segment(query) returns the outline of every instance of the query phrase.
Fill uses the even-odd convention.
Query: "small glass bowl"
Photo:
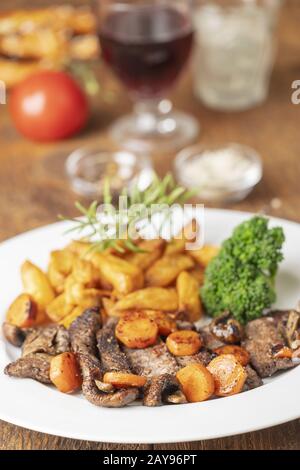
[[[145,189],[150,183],[153,177],[152,165],[150,159],[145,156],[135,154],[126,150],[112,150],[99,149],[99,147],[88,147],[75,150],[70,154],[66,161],[65,168],[73,189],[77,193],[86,197],[100,199],[103,195],[104,183],[106,179],[109,179],[111,192],[113,197],[117,197],[125,186],[129,188],[136,184],[138,185],[139,189]]]
[[[177,179],[180,183],[189,189],[194,188],[197,192],[198,197],[203,200],[215,202],[232,202],[244,199],[261,179],[263,173],[261,160],[259,156],[252,148],[242,145],[234,143],[227,143],[229,144],[210,146],[206,147],[198,145],[186,148],[178,153],[174,161],[174,168]],[[219,158],[218,162],[213,164],[216,168],[208,167],[208,158],[215,158]],[[237,167],[234,163],[233,156],[230,162],[230,155],[234,154],[239,168],[237,173]],[[204,173],[206,170],[206,178]]]

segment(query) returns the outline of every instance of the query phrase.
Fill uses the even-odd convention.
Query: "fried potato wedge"
[[[116,388],[139,387],[143,387],[146,383],[147,381],[146,377],[141,376],[133,374],[113,371],[114,372],[106,372],[103,377],[103,382],[109,384],[113,385]]]
[[[188,356],[196,354],[200,349],[202,345],[202,342],[197,332],[190,330],[179,330],[181,331],[176,331],[172,333],[167,337],[166,341],[166,345],[169,350],[173,355],[178,356]]]
[[[123,314],[118,323],[115,330],[115,334],[119,341],[129,348],[136,349],[145,348],[155,343],[157,339],[158,333],[158,327],[156,323],[147,316],[144,312],[140,311],[141,312],[135,311],[137,312],[130,312]]]
[[[189,256],[181,254],[170,256],[164,256],[158,260],[146,271],[145,276],[145,281],[148,286],[163,287],[169,286],[172,282],[176,280],[177,276],[183,271],[192,268],[194,264],[193,260]]]
[[[69,352],[65,352],[52,358],[50,364],[50,379],[52,383],[56,386],[58,390],[64,393],[71,393],[80,388],[82,383],[81,373],[75,354]]]
[[[63,292],[65,288],[66,276],[60,272],[56,270],[52,264],[50,263],[48,267],[48,271],[47,273],[50,283],[57,294],[59,294]]]
[[[46,307],[55,297],[55,293],[53,288],[50,283],[49,279],[43,271],[35,265],[29,261],[25,261],[21,267],[21,276],[24,289],[25,292],[31,295],[33,299],[37,302],[39,306]]]
[[[140,242],[138,246],[144,252],[133,252],[126,255],[125,259],[129,262],[139,267],[143,271],[147,270],[157,259],[159,259],[162,254],[166,242],[162,239],[155,239],[153,240],[144,240]]]
[[[143,310],[143,312],[147,314],[147,316],[151,319],[156,323],[158,327],[158,331],[159,335],[163,336],[167,336],[172,333],[177,329],[175,320],[168,315],[167,313],[162,311],[148,310]]]
[[[64,290],[65,299],[66,303],[70,305],[79,305],[82,298],[85,287],[83,283],[79,282],[74,278],[72,274],[67,277],[65,284],[65,292]]]
[[[229,354],[233,355],[242,366],[246,366],[250,361],[250,356],[247,350],[239,346],[235,345],[224,345],[214,350],[215,353],[219,355],[225,354]]]
[[[100,274],[98,269],[96,269],[92,262],[87,260],[78,258],[74,261],[73,266],[72,275],[75,280],[85,285],[85,287],[97,287],[100,283]]]
[[[191,275],[196,279],[199,288],[203,286],[204,283],[205,269],[199,265],[198,265],[193,268],[194,269],[189,270],[190,275]]]
[[[212,375],[214,379],[215,383],[215,394],[220,397],[224,396],[228,396],[239,393],[242,389],[247,378],[247,374],[244,368],[236,358],[234,355],[227,354],[223,354],[216,357],[208,364],[207,368]]]
[[[169,312],[176,311],[178,307],[178,298],[177,293],[175,289],[168,289],[157,287],[149,287],[132,292],[116,302],[115,307],[115,311],[122,310],[130,310],[134,309],[141,310],[145,309],[150,310],[158,310],[165,311]]]
[[[55,270],[59,272],[65,276],[68,276],[71,272],[73,268],[76,258],[75,254],[72,251],[64,249],[66,250],[56,250],[51,252],[50,257],[50,264]]]
[[[190,321],[193,322],[197,321],[202,315],[202,308],[199,293],[199,286],[197,281],[192,274],[186,271],[182,271],[178,276],[176,285],[178,296],[179,306],[179,310],[185,313]]]
[[[208,371],[206,367],[201,364],[191,364],[181,369],[177,372],[176,376],[182,388],[184,394],[189,402],[200,402],[209,399],[214,393],[215,386],[214,381],[212,374]]]
[[[218,253],[220,249],[219,247],[212,245],[204,245],[203,247],[198,249],[192,250],[189,251],[189,254],[194,260],[202,266],[206,268],[209,263]]]
[[[63,325],[66,329],[68,329],[74,320],[82,314],[86,309],[86,307],[80,306],[75,306],[77,307],[73,308],[71,312],[59,321],[59,323]]]
[[[72,304],[67,303],[65,294],[63,293],[58,296],[49,303],[46,308],[46,313],[49,318],[54,322],[58,322],[66,316],[71,312],[73,308]]]
[[[92,243],[82,239],[83,240],[74,240],[69,243],[65,248],[65,250],[67,250],[82,258],[86,257],[88,253],[92,253],[93,252],[92,247]]]
[[[78,303],[80,307],[89,308],[99,306],[100,306],[101,302],[101,299],[102,291],[94,288],[89,288],[91,289],[84,289],[80,298]]]
[[[57,293],[62,293],[64,289],[66,277],[70,274],[73,268],[74,262],[77,256],[72,252],[68,250],[56,250],[51,252],[50,256],[50,260],[48,268],[48,277],[51,284]]]
[[[170,240],[167,245],[165,251],[165,255],[170,256],[184,252],[187,243],[191,243],[195,241],[199,227],[197,221],[193,218],[190,223],[189,223],[178,232],[173,239]]]
[[[127,294],[135,290],[143,287],[144,279],[141,269],[127,261],[114,255],[104,255],[101,253],[96,253],[97,257],[97,264],[100,271],[100,277],[103,277],[109,285],[110,283],[116,291],[122,294]]]
[[[108,317],[118,317],[120,316],[122,312],[115,309],[115,305],[116,303],[113,299],[109,298],[102,298],[102,302],[105,312],[106,313]]]
[[[7,323],[23,328],[34,326],[36,324],[38,315],[38,305],[29,294],[23,293],[16,298],[10,306],[6,314],[6,319]]]

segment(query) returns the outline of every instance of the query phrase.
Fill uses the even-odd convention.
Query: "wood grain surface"
[[[204,144],[233,141],[252,146],[262,155],[264,166],[264,179],[246,200],[229,208],[254,211],[264,210],[275,215],[300,222],[300,106],[291,104],[292,82],[300,78],[300,0],[285,1],[280,20],[278,35],[278,56],[272,77],[269,97],[265,104],[249,111],[237,113],[222,113],[208,110],[195,99],[192,90],[191,74],[187,72],[176,88],[173,96],[175,105],[196,115],[203,126],[199,141]],[[106,132],[107,127],[115,118],[128,110],[130,106],[125,94],[106,70],[101,65],[97,68],[102,92],[93,101],[93,114],[87,130],[76,138],[56,144],[35,144],[20,137],[12,126],[6,105],[0,108],[0,240],[5,239],[27,230],[56,221],[58,213],[75,216],[74,201],[79,198],[71,192],[63,170],[64,159],[71,150],[79,146],[92,142],[105,146],[110,145]],[[0,449],[190,449],[300,449],[300,420],[253,433],[208,441],[163,445],[129,445],[86,442],[52,436],[28,430],[0,421]],[[153,160],[157,171],[162,174],[171,169],[174,155],[154,155]],[[24,0],[1,0],[1,8],[13,8],[28,5]],[[32,6],[62,3],[45,0],[31,0]],[[78,4],[88,3],[79,0],[71,3]]]

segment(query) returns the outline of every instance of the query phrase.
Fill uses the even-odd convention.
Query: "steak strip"
[[[115,319],[110,319],[101,330],[98,331],[97,336],[97,344],[101,362],[103,373],[112,371],[129,373],[131,372],[130,365],[129,361],[125,353],[121,350],[118,342],[115,336],[115,327],[117,323]]]
[[[19,337],[23,339],[22,332],[26,337],[23,343],[21,358],[7,365],[4,371],[6,375],[23,378],[31,378],[43,383],[51,383],[49,374],[50,372],[50,363],[53,356],[65,352],[69,350],[69,338],[67,330],[61,325],[50,325],[50,326],[27,329],[26,331],[18,328],[10,329],[10,334],[17,338]]]
[[[112,407],[122,407],[134,401],[138,395],[138,389],[134,388],[122,389],[109,394],[99,390],[96,383],[98,381],[102,381],[102,375],[103,373],[100,360],[97,356],[97,352],[96,335],[101,327],[100,313],[98,308],[93,308],[87,310],[70,325],[70,334],[72,350],[77,354],[83,378],[82,390],[85,397],[88,401],[97,406]]]
[[[175,393],[179,394],[177,403],[184,401],[184,397],[180,390],[180,386],[175,377],[179,368],[175,359],[169,352],[165,344],[163,342],[144,349],[135,349],[125,348],[125,353],[129,360],[131,368],[136,374],[145,376],[149,379],[144,389],[144,405],[149,406],[160,406],[164,402],[170,402],[174,403],[172,396]]]
[[[272,317],[268,316],[254,320],[248,323],[245,328],[245,339],[242,343],[242,346],[247,350],[250,355],[250,362],[253,367],[261,377],[268,377],[272,375],[277,371],[293,367],[295,365],[290,358],[276,358],[274,355],[274,347],[285,344],[285,341],[279,330],[278,321]]]

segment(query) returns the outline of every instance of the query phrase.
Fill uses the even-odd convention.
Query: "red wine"
[[[99,34],[103,57],[106,62],[128,89],[142,97],[152,97],[160,95],[174,83],[187,60],[192,46],[193,34],[191,23],[185,15],[173,7],[154,6],[141,6],[124,11],[114,11],[109,13],[102,24]]]

